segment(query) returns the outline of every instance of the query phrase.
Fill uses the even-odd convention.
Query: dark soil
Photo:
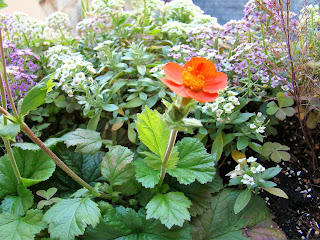
[[[265,198],[268,205],[275,217],[275,221],[278,225],[285,233],[288,239],[320,239],[320,171],[319,167],[313,168],[312,160],[310,150],[305,142],[297,119],[294,117],[281,123],[278,127],[278,132],[277,136],[269,138],[268,141],[274,141],[290,147],[291,160],[288,162],[282,162],[278,165],[283,169],[281,173],[276,176],[274,180],[278,185],[278,187],[285,191],[290,199],[284,199],[265,193],[260,194]],[[319,143],[319,128],[313,131],[312,135],[315,141],[315,149],[317,157],[317,165],[319,165],[320,153],[317,143]],[[272,161],[263,165],[276,165]]]

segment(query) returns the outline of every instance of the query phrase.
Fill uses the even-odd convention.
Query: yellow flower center
[[[202,89],[205,85],[204,76],[197,71],[195,71],[193,67],[189,67],[185,70],[183,70],[182,75],[183,85],[189,88],[193,91],[198,91]]]

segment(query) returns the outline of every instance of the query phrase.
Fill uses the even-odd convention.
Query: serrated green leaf
[[[155,170],[150,167],[142,160],[136,160],[134,163],[134,164],[136,168],[136,178],[144,187],[149,188],[154,188],[157,183],[159,182],[160,176],[160,170]]]
[[[23,143],[14,143],[11,145],[19,148],[23,150],[34,150],[32,151],[40,150],[39,146],[33,143],[21,142]],[[64,138],[50,138],[43,142],[43,143],[46,147],[50,148],[50,147],[54,146],[60,142],[63,142],[64,140]]]
[[[75,151],[84,154],[93,154],[100,150],[101,146],[102,146],[103,140],[102,140],[99,132],[93,131],[86,129],[81,129],[79,128],[74,131],[66,134],[62,137],[66,140],[64,141],[67,146],[68,147],[73,146],[77,146]]]
[[[49,209],[45,214],[43,220],[49,225],[48,230],[52,238],[56,238],[62,240],[73,240],[75,236],[82,235],[88,225],[92,225],[94,227],[99,223],[99,219],[101,215],[99,210],[98,205],[89,198],[78,198],[74,199],[64,199]]]
[[[138,120],[136,124],[140,140],[154,153],[158,155],[162,159],[163,159],[167,148],[170,136],[170,131],[167,126],[165,122],[161,119],[160,114],[156,111],[152,111],[147,106],[142,113],[137,115]]]
[[[252,193],[251,193],[250,189],[246,189],[240,193],[236,199],[234,206],[234,213],[237,214],[245,208],[249,202],[251,198]]]
[[[215,240],[222,239],[226,240],[231,239],[247,239],[241,235],[242,229],[251,227],[263,220],[267,218],[269,213],[264,200],[257,196],[253,195],[247,206],[238,214],[234,214],[234,204],[241,191],[232,189],[224,189],[224,190],[214,195],[208,209],[202,214],[196,217],[191,221],[192,227],[192,240]],[[236,236],[240,238],[235,238]]]
[[[13,240],[17,239],[22,240],[27,240],[34,239],[36,234],[38,233],[47,226],[42,220],[43,215],[41,210],[36,210],[32,209],[27,212],[25,217],[9,214],[11,213],[0,213],[0,240]]]
[[[53,173],[55,169],[55,164],[44,152],[40,151],[34,151],[22,150],[18,148],[13,148],[12,151],[22,178],[23,184],[28,187],[43,181],[47,180]],[[18,184],[13,171],[10,160],[7,154],[0,158],[0,199],[9,194],[17,193],[17,186]]]
[[[159,193],[153,197],[146,207],[147,211],[147,219],[153,218],[162,221],[160,222],[170,229],[173,225],[182,226],[185,220],[190,220],[190,214],[188,210],[192,204],[190,200],[181,192],[170,192],[166,194]]]
[[[205,148],[201,142],[197,139],[193,138],[184,138],[175,145],[178,147],[179,156],[178,154],[179,159],[176,168],[167,171],[171,176],[176,177],[181,184],[190,184],[196,180],[203,184],[212,181],[215,171],[213,157],[209,154],[207,152]]]
[[[72,170],[80,177],[85,181],[92,186],[99,182],[103,182],[104,180],[101,174],[100,167],[101,162],[103,157],[104,157],[105,153],[99,152],[92,155],[88,154],[84,155],[79,153],[74,152],[74,149],[68,148],[63,144],[60,144],[54,149],[54,153]],[[57,168],[50,183],[53,185],[47,187],[57,187],[59,190],[59,192],[74,192],[82,187],[76,182],[68,175],[63,171],[59,168]]]
[[[133,163],[133,154],[128,148],[120,146],[116,146],[116,147],[106,154],[102,161],[101,166],[101,172],[103,177],[109,182],[111,186],[127,184],[126,183],[135,175],[135,171]]]
[[[18,195],[19,196],[11,196],[7,195],[4,199],[1,204],[1,208],[2,212],[7,212],[13,214],[13,215],[22,216],[26,214],[27,210],[31,208],[33,204],[33,200],[34,198],[32,192],[22,185],[18,185],[17,189]]]
[[[157,170],[161,169],[162,161],[159,156],[150,152],[143,151],[145,152],[139,152],[142,154],[146,156],[143,161],[147,163],[149,167],[154,168],[152,169]],[[179,160],[178,155],[179,154],[177,148],[178,147],[174,147],[167,163],[166,169],[171,169],[175,168],[178,161]]]
[[[159,220],[151,219],[146,220],[145,214],[143,210],[141,210],[137,213],[132,209],[121,206],[108,211],[103,217],[103,218],[96,228],[89,227],[85,233],[85,238],[92,240],[162,240],[191,240],[190,229],[187,223],[181,228],[175,227],[169,230],[158,221]]]

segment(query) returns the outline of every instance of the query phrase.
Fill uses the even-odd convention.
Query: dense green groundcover
[[[166,3],[160,0],[132,0],[129,9],[123,0],[82,1],[82,20],[72,29],[68,16],[60,12],[53,13],[43,22],[21,13],[0,14],[1,40],[1,102],[0,135],[2,139],[0,165],[0,240],[57,239],[63,240],[82,239],[152,240],[215,239],[286,239],[285,234],[277,226],[263,199],[258,194],[262,191],[287,199],[286,193],[272,179],[282,170],[277,163],[290,160],[290,148],[277,142],[267,142],[265,137],[278,134],[275,125],[287,118],[297,116],[311,152],[311,157],[315,163],[314,142],[311,133],[320,123],[319,76],[319,37],[320,21],[318,5],[305,6],[298,15],[291,13],[283,1],[265,0],[249,0],[244,9],[244,18],[238,21],[232,20],[221,27],[216,18],[207,15],[190,0],[176,0]],[[5,1],[0,0],[0,7],[6,7]]]

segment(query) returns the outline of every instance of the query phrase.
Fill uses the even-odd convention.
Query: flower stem
[[[21,176],[17,165],[14,157],[12,151],[9,141],[10,140],[8,140],[4,138],[2,138],[7,152],[15,175],[18,182],[18,183],[22,185],[23,184]]]
[[[159,190],[162,185],[166,172],[166,167],[170,156],[174,146],[178,131],[179,130],[172,129],[171,132],[169,141],[165,155],[163,160],[162,163],[160,175],[160,180],[158,184]]]

